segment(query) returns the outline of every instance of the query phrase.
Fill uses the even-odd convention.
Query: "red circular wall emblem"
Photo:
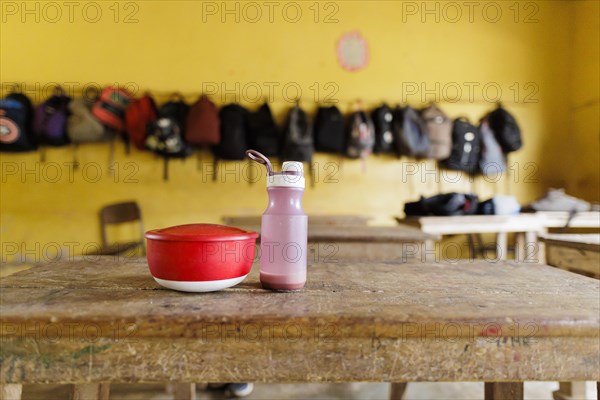
[[[341,66],[345,69],[352,72],[365,68],[368,64],[370,56],[368,45],[366,39],[357,31],[352,31],[342,35],[338,41],[336,47],[337,58]]]

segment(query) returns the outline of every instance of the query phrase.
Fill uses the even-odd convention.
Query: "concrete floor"
[[[256,384],[254,392],[247,398],[252,400],[311,399],[333,400],[338,399],[361,400],[371,399],[375,400],[387,399],[389,392],[389,385],[384,383],[353,383],[351,384]],[[409,400],[478,400],[483,399],[483,383],[470,383],[409,383],[404,399]],[[110,400],[172,400],[173,396],[166,392],[165,385],[148,385],[120,384],[111,386]],[[42,385],[29,385],[24,387],[22,400],[64,400],[69,398],[69,391],[67,386]],[[552,400],[552,391],[558,389],[558,384],[554,382],[526,382],[525,387],[525,400]],[[197,400],[215,400],[224,398],[223,393],[218,391],[197,390]],[[586,386],[587,390],[586,400],[596,399],[596,386],[594,382],[588,382]]]

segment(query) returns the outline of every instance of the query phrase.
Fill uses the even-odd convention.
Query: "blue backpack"
[[[20,152],[35,151],[37,148],[37,141],[32,129],[32,121],[33,107],[29,98],[25,95],[21,93],[12,93],[0,101],[0,151],[7,152]]]

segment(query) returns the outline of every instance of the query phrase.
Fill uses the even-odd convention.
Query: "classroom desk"
[[[429,251],[433,254],[434,242],[440,239],[439,235],[430,234],[416,228],[405,226],[401,227],[395,226],[356,226],[317,225],[308,223],[308,260],[314,262],[334,262],[342,260],[405,260],[409,259],[424,260]],[[260,233],[260,225],[242,225],[241,228]]]
[[[580,212],[571,216],[569,212],[536,212],[535,214],[542,217],[544,220],[544,228],[600,228],[600,212],[596,211],[589,211],[587,212]]]
[[[371,218],[363,215],[309,215],[309,224],[312,226],[366,226]],[[252,216],[223,216],[222,220],[224,224],[233,226],[248,225],[260,225],[262,216],[258,215]]]
[[[539,238],[545,244],[546,250],[546,258],[549,265],[579,273],[591,275],[600,279],[600,234],[545,234]]]
[[[448,263],[355,262],[310,265],[306,289],[291,294],[261,290],[256,264],[248,278],[236,287],[215,293],[189,294],[162,289],[151,279],[145,259],[99,258],[38,266],[0,280],[0,381],[2,393],[16,399],[23,383],[72,384],[75,395],[94,399],[108,399],[109,383],[220,382],[333,382],[374,381],[395,383],[391,394],[400,399],[405,381],[486,381],[485,399],[522,399],[523,381],[557,381],[600,380],[600,281],[543,265],[524,266],[510,262],[491,263],[483,261]],[[188,390],[175,390],[177,399],[194,398],[193,384],[186,384]]]
[[[501,260],[507,259],[508,250],[507,233],[516,233],[517,244],[515,252],[515,260],[526,262],[536,262],[541,261],[537,243],[537,236],[545,231],[544,218],[535,214],[519,214],[517,215],[480,215],[458,216],[432,216],[396,218],[399,224],[417,227],[426,233],[441,235],[491,233],[496,233],[497,258]]]

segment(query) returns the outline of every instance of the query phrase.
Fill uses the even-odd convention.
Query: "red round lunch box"
[[[171,289],[190,292],[204,292],[220,290],[237,284],[244,280],[250,271],[254,259],[256,241],[258,233],[233,227],[213,224],[189,224],[147,231],[145,237],[147,241],[147,258],[150,271],[155,280],[161,285]]]

